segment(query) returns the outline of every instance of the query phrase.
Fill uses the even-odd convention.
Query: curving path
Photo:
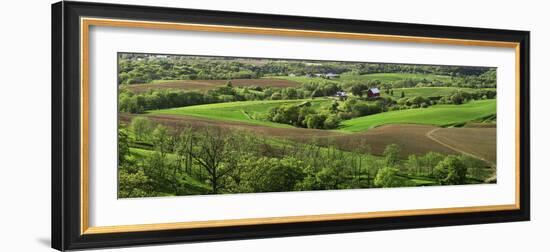
[[[491,161],[484,158],[480,156],[466,151],[458,148],[454,146],[448,144],[441,141],[432,135],[437,131],[443,129],[441,128],[436,128],[431,130],[425,134],[428,138],[436,142],[441,145],[446,147],[459,153],[473,157],[484,161],[490,164],[495,165],[494,162]]]

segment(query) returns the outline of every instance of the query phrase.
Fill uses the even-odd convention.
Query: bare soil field
[[[412,154],[421,155],[431,151],[449,154],[457,154],[457,152],[434,141],[425,136],[427,132],[439,128],[434,126],[408,124],[394,124],[377,127],[365,132],[344,135],[335,137],[336,144],[344,149],[351,150],[366,144],[370,147],[372,154],[378,155],[382,155],[386,146],[393,143],[399,145],[401,149],[401,157],[405,158]]]
[[[127,88],[134,93],[141,93],[153,89],[165,89],[188,90],[206,91],[226,84],[228,80],[180,80],[178,81],[169,81],[156,83],[127,85]],[[236,79],[230,80],[233,86],[238,87],[258,86],[259,87],[295,87],[301,85],[297,82],[289,80],[270,78],[264,78],[260,79]]]
[[[159,115],[144,115],[156,122],[167,126],[175,130],[186,127],[198,128],[209,127],[217,127],[227,130],[241,130],[254,133],[259,136],[275,137],[305,143],[313,141],[321,145],[334,144],[344,150],[359,150],[369,151],[375,155],[382,155],[385,147],[393,142],[401,147],[401,155],[404,159],[410,154],[422,155],[430,151],[451,154],[467,153],[495,163],[496,158],[496,128],[442,128],[424,125],[404,124],[387,125],[375,128],[366,132],[356,133],[344,133],[333,131],[296,128],[276,128],[249,124],[242,122],[221,121],[187,116]],[[128,123],[134,115],[128,114],[120,114],[120,121]],[[429,132],[435,140],[427,136]]]
[[[195,128],[214,127],[218,127],[231,130],[244,130],[262,136],[268,136],[292,140],[305,140],[312,139],[316,137],[324,137],[335,136],[345,134],[333,131],[299,128],[277,128],[232,121],[223,121],[189,116],[161,115],[143,115],[155,122],[160,123],[170,128],[175,129],[189,127]],[[123,122],[128,123],[134,115],[132,114],[121,114],[119,116],[119,120]]]
[[[430,136],[445,144],[482,158],[493,163],[496,163],[496,128],[441,128],[431,133]]]

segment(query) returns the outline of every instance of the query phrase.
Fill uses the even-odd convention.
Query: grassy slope
[[[393,89],[394,93],[392,97],[399,99],[403,90],[405,97],[422,96],[427,97],[444,96],[452,94],[455,91],[459,90],[467,92],[474,92],[482,89],[467,88],[445,87],[420,87],[416,88],[397,88]],[[382,92],[382,96],[391,96],[383,92]]]
[[[424,74],[402,73],[373,73],[375,74],[355,75],[343,75],[342,78],[344,80],[379,80],[383,82],[390,82],[402,80],[409,79],[417,81],[425,79],[429,81],[438,80],[443,82],[451,80],[450,76],[439,75],[429,74]]]
[[[153,114],[183,115],[201,117],[211,119],[236,121],[249,123],[253,124],[281,128],[289,128],[294,126],[270,122],[268,121],[258,120],[260,115],[266,113],[271,108],[285,104],[297,104],[306,101],[312,101],[312,106],[316,107],[331,101],[327,99],[317,99],[313,100],[307,99],[301,100],[277,100],[255,101],[246,101],[222,103],[210,104],[184,107],[168,109],[147,111],[148,113]]]
[[[275,76],[271,77],[266,77],[269,78],[281,79],[285,80],[294,81],[300,83],[308,83],[312,81],[325,81],[337,83],[339,79],[326,79],[319,77],[314,77],[296,76]]]
[[[367,130],[374,127],[386,124],[406,123],[417,124],[425,124],[442,126],[462,123],[491,115],[496,113],[496,100],[480,100],[461,105],[436,105],[428,108],[393,111],[343,121],[342,126],[339,130],[346,132],[355,132]],[[192,106],[160,110],[147,111],[151,114],[160,114],[193,116],[211,119],[235,121],[265,126],[281,128],[288,128],[293,126],[261,120],[258,117],[266,112],[273,107],[285,104],[297,104],[307,100],[270,100],[268,101],[249,101],[222,103]],[[317,107],[331,102],[331,99],[317,99],[312,102],[312,106]]]
[[[425,79],[430,81],[433,80],[438,80],[444,82],[450,81],[452,77],[448,76],[429,74],[423,74],[401,73],[373,73],[375,74],[355,75],[343,75],[339,78],[331,79],[329,80],[318,77],[314,77],[296,76],[293,77],[289,76],[277,76],[272,78],[282,79],[295,81],[301,83],[305,83],[316,80],[332,81],[337,82],[349,80],[360,81],[379,80],[383,82],[390,82],[409,79],[413,80],[418,81]]]
[[[437,105],[427,108],[392,111],[353,119],[342,122],[342,127],[338,130],[350,132],[355,132],[367,130],[374,127],[386,124],[406,123],[419,124],[426,124],[442,126],[461,123],[473,120],[493,114],[496,114],[496,100],[485,100],[475,101],[461,105]]]

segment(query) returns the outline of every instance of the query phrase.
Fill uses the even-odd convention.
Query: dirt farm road
[[[466,151],[458,148],[454,146],[448,144],[438,139],[434,136],[433,137],[433,133],[442,129],[443,128],[434,128],[425,134],[428,138],[436,142],[441,145],[453,150],[459,153],[473,157],[484,161],[490,164],[495,165],[494,162],[488,160],[482,157]]]

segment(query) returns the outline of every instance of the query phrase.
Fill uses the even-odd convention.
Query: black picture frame
[[[529,31],[520,31],[431,25],[385,22],[246,13],[126,5],[72,2],[57,2],[52,5],[52,153],[52,210],[52,247],[59,250],[66,250],[165,243],[244,239],[383,230],[520,221],[530,220],[530,142]],[[475,40],[487,40],[519,43],[520,56],[519,61],[520,66],[519,113],[520,118],[519,145],[519,172],[519,209],[509,210],[392,217],[327,221],[320,221],[205,228],[94,234],[81,234],[81,195],[80,191],[81,175],[79,167],[81,162],[80,143],[80,120],[81,116],[80,103],[80,28],[79,21],[81,17],[92,17],[169,22],[177,22],[290,29],[331,31],[342,32]]]

